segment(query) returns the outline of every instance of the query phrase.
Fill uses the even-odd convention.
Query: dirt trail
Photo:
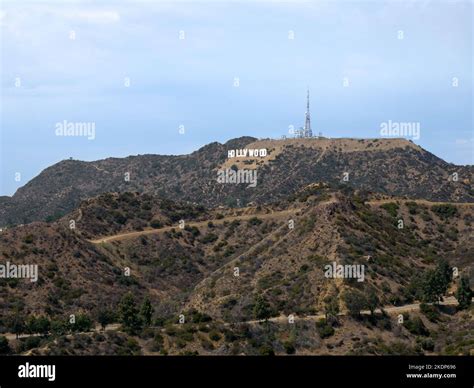
[[[265,214],[255,214],[227,217],[220,219],[216,219],[194,222],[186,223],[190,226],[200,227],[205,226],[211,221],[215,225],[219,225],[225,222],[231,222],[235,220],[248,220],[255,217],[262,219],[274,219],[283,218],[298,211],[297,209],[293,209]],[[169,226],[161,228],[123,233],[92,240],[88,240],[95,244],[105,243],[115,241],[137,237],[145,235],[162,233],[174,229],[179,229],[179,227],[175,225],[176,226]]]
[[[391,198],[393,199],[384,199],[367,201],[366,203],[373,205],[380,205],[388,203],[401,202],[414,202],[418,204],[427,205],[427,206],[438,205],[449,204],[455,206],[474,206],[474,201],[473,203],[469,202],[432,202],[427,200],[413,199]]]
[[[409,304],[401,306],[394,306],[384,307],[383,310],[388,314],[397,314],[414,311],[418,311],[421,303],[416,303],[414,304]],[[295,320],[317,320],[325,318],[325,314],[320,314],[316,315],[312,315],[303,317],[294,316]],[[453,297],[446,297],[443,301],[438,304],[442,305],[457,305],[457,300]],[[281,316],[268,319],[269,322],[285,323],[289,320],[287,316]],[[119,331],[121,327],[121,324],[114,323],[106,326],[105,331]],[[252,320],[248,321],[236,322],[239,324],[258,324],[264,322],[263,320]],[[9,340],[15,340],[17,335],[11,333],[0,334]],[[102,332],[102,328],[100,325],[96,325],[92,330],[86,333]],[[18,338],[26,338],[32,336],[40,336],[37,334],[23,334]],[[367,310],[363,310],[360,314],[367,315],[371,313]],[[229,326],[236,323],[225,323],[224,326]],[[337,316],[343,316],[348,315],[345,313],[341,313]],[[375,312],[380,313],[382,309],[376,309]],[[150,327],[153,328],[159,328],[163,330],[161,327]],[[73,335],[69,333],[69,338]],[[75,333],[78,334],[85,334],[83,333]]]
[[[264,214],[255,214],[236,216],[231,216],[216,220],[217,219],[200,221],[187,224],[191,226],[201,227],[206,225],[210,221],[218,225],[236,220],[247,220],[256,217],[263,219],[281,218],[299,211],[295,209],[281,211]],[[129,238],[133,238],[145,235],[162,233],[173,229],[177,229],[177,226],[168,226],[160,228],[129,232],[103,237],[89,241],[95,244],[105,243]],[[424,200],[409,200],[393,198],[394,199],[385,199],[368,201],[367,203],[373,205],[381,205],[387,203],[399,201],[411,202],[415,202],[419,204],[430,205],[450,204],[460,206],[474,206],[474,203],[439,202],[432,202]],[[329,202],[335,202],[334,198],[330,201],[322,202],[321,204]]]
[[[106,326],[105,330],[108,331],[116,331],[120,329],[121,325],[116,323],[112,324],[110,324]],[[11,340],[15,340],[16,338],[16,334],[10,333],[6,333],[4,334],[0,334],[2,336],[6,337],[9,341]],[[91,331],[85,333],[103,332],[101,325],[96,325]],[[38,336],[42,336],[39,334],[23,334],[19,336],[20,339],[25,338]],[[74,334],[69,334],[65,337],[72,338],[70,337]],[[81,332],[77,334],[84,334],[84,332]]]
[[[241,258],[249,255],[261,246],[265,244],[281,231],[288,228],[288,227],[285,223],[279,227],[265,236],[264,238],[239,255],[233,259],[225,263],[221,266],[212,272],[202,280],[194,287],[194,291],[198,290],[208,282],[215,275],[222,271],[226,268],[235,264],[239,262]],[[192,299],[187,302],[187,307],[191,306],[198,301],[194,299]],[[280,240],[275,244],[277,244],[282,240]],[[195,297],[200,295],[195,294]]]
[[[383,310],[388,314],[397,314],[414,311],[418,311],[421,303],[414,303],[401,306],[393,306],[383,307]],[[298,317],[294,315],[295,320],[303,320],[308,321],[317,320],[325,318],[325,314],[318,314],[316,315],[311,315],[303,317]],[[457,305],[457,300],[453,297],[445,297],[444,301],[440,302],[440,305]],[[280,316],[267,319],[271,322],[281,323],[289,321],[287,316]],[[261,320],[253,320],[251,321],[246,321],[241,323],[246,323],[250,324],[264,322]],[[360,313],[366,316],[370,314],[370,310],[364,310]],[[348,315],[345,313],[339,313],[338,316],[343,316]],[[376,309],[375,312],[380,313],[382,309]]]

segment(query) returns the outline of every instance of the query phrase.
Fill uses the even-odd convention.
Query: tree
[[[425,274],[422,284],[422,300],[427,303],[433,303],[438,302],[440,297],[441,297],[438,284],[438,281],[435,270],[428,270]]]
[[[111,310],[107,309],[100,309],[98,313],[97,319],[99,323],[101,326],[102,330],[105,330],[106,326],[114,322],[115,318],[114,314]]]
[[[50,324],[50,329],[52,334],[58,336],[66,334],[68,331],[68,323],[64,320],[57,319],[53,319]]]
[[[151,304],[150,300],[146,297],[141,307],[140,314],[142,318],[143,322],[146,326],[150,326],[154,312],[153,306]]]
[[[337,319],[337,316],[340,310],[339,307],[339,302],[336,296],[334,295],[330,295],[324,298],[324,308],[326,324],[328,322],[328,318],[332,317],[333,318]]]
[[[93,325],[92,321],[87,314],[78,314],[76,317],[72,330],[78,332],[86,332],[90,331]]]
[[[415,300],[423,300],[423,282],[424,278],[422,273],[415,273],[411,278],[409,283],[407,287],[403,288],[403,294],[407,303],[413,302]]]
[[[367,299],[365,295],[361,292],[357,290],[352,290],[354,291],[349,291],[345,292],[344,297],[344,301],[349,311],[349,315],[355,318],[360,317],[360,312],[367,307]]]
[[[267,320],[269,319],[271,315],[271,311],[269,303],[268,303],[262,295],[258,295],[256,299],[256,300],[253,311],[256,318],[257,319],[264,320],[262,319]]]
[[[449,265],[445,259],[439,260],[436,268],[425,273],[424,279],[422,283],[422,298],[424,302],[431,303],[437,303],[441,301],[447,290],[451,281],[451,269]]]
[[[37,320],[36,316],[32,315],[30,315],[27,320],[26,323],[26,332],[29,334],[34,334],[38,332],[37,329]]]
[[[373,289],[369,292],[369,294],[367,298],[367,306],[370,311],[372,316],[373,316],[376,308],[379,307],[380,303],[380,301],[377,295]]]
[[[471,305],[473,292],[472,291],[469,284],[469,280],[467,277],[463,276],[460,281],[460,283],[455,296],[458,302],[458,309],[460,310],[467,309]]]
[[[9,319],[11,319],[9,325],[11,329],[12,333],[14,333],[15,334],[17,339],[18,339],[20,335],[26,331],[26,326],[24,317],[19,313],[18,312]]]
[[[42,334],[44,336],[48,335],[51,326],[50,322],[48,318],[44,316],[41,316],[36,319],[35,332],[36,333]]]
[[[4,336],[0,336],[0,354],[7,354],[9,353],[11,349],[10,350],[8,339]]]
[[[123,326],[124,330],[130,334],[135,334],[141,329],[142,323],[140,319],[138,310],[133,296],[129,291],[122,299],[119,306],[119,314],[121,322]]]
[[[436,270],[440,279],[441,283],[441,286],[445,288],[445,293],[451,282],[452,278],[452,269],[446,259],[439,259],[437,265]]]

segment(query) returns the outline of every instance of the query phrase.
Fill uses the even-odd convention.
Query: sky
[[[382,123],[412,123],[420,128],[420,137],[405,136],[451,164],[474,164],[473,87],[473,1],[172,1],[3,1],[0,5],[1,124],[0,133],[0,195],[10,195],[47,167],[64,159],[92,160],[141,154],[185,154],[213,141],[224,142],[232,138],[246,136],[279,138],[304,124],[306,89],[310,88],[313,131],[329,137],[380,138]],[[58,130],[66,120],[66,125],[91,125],[95,136],[58,136]]]

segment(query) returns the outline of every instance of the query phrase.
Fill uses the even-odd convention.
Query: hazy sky
[[[68,157],[85,160],[144,153],[167,154],[188,153],[207,143],[245,135],[278,138],[287,133],[290,125],[300,127],[304,120],[306,86],[310,87],[313,130],[331,137],[380,137],[381,124],[387,121],[420,123],[420,138],[414,141],[446,161],[458,164],[474,164],[473,103],[473,7],[471,1],[412,1],[400,2],[364,1],[311,2],[233,1],[165,2],[161,1],[27,2],[17,0],[2,2],[0,14],[1,36],[1,137],[0,194],[10,195],[46,167]],[[95,139],[56,136],[56,124],[65,121],[72,123],[94,123]],[[21,173],[21,181],[15,181],[16,172]],[[184,126],[184,135],[178,132],[180,124]]]

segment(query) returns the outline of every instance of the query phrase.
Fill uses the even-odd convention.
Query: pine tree
[[[466,277],[462,277],[460,281],[460,284],[457,290],[456,294],[456,298],[458,302],[458,309],[460,310],[467,309],[471,305],[473,292],[472,291],[469,284],[469,279]]]
[[[444,293],[446,292],[452,279],[452,269],[446,259],[440,259],[437,264],[436,272],[437,270],[438,274],[439,278],[440,276],[441,285],[444,289]]]
[[[83,314],[78,314],[76,317],[75,323],[72,328],[73,331],[82,332],[87,332],[91,330],[93,325],[93,323],[89,316],[87,314],[81,313]]]
[[[268,303],[264,298],[262,295],[258,295],[254,306],[254,314],[257,319],[261,319],[268,320],[268,319],[271,315],[270,305]]]
[[[371,313],[371,315],[374,315],[375,310],[378,306],[379,308],[380,301],[377,295],[373,289],[369,292],[369,294],[367,298],[367,306]]]
[[[366,296],[361,292],[357,290],[347,291],[344,295],[344,301],[348,310],[349,310],[349,315],[355,318],[360,317],[361,310],[365,309],[368,304]]]
[[[26,330],[25,319],[23,315],[22,315],[18,312],[16,312],[13,317],[11,317],[10,325],[12,332],[16,335],[16,339],[18,339],[20,335],[24,333]]]
[[[2,354],[2,355],[10,353],[11,349],[10,350],[8,339],[4,336],[0,336],[0,354]]]
[[[442,300],[444,295],[445,295],[451,281],[452,275],[451,269],[449,265],[445,259],[439,260],[436,268],[427,272],[426,273],[423,281],[422,288],[423,301],[429,303],[437,303]]]
[[[119,314],[121,322],[123,326],[124,330],[130,334],[136,334],[141,328],[142,323],[140,319],[138,310],[133,296],[129,291],[122,299],[120,303],[119,310]]]
[[[101,326],[102,330],[105,330],[106,326],[109,324],[114,322],[114,313],[108,309],[102,309],[98,311],[97,319],[98,321]]]
[[[45,316],[39,316],[36,320],[36,332],[39,333],[44,336],[48,335],[48,334],[50,330],[50,323],[49,319]]]
[[[26,322],[26,332],[29,334],[35,334],[39,332],[37,329],[37,320],[36,316],[32,315],[30,316],[29,316]]]
[[[145,325],[148,326],[151,324],[154,311],[153,306],[152,306],[150,301],[147,297],[142,304],[140,314]]]
[[[336,296],[334,295],[330,295],[324,298],[324,306],[325,318],[326,322],[328,322],[328,318],[333,318],[337,319],[337,316],[340,310],[339,309],[339,302]]]

